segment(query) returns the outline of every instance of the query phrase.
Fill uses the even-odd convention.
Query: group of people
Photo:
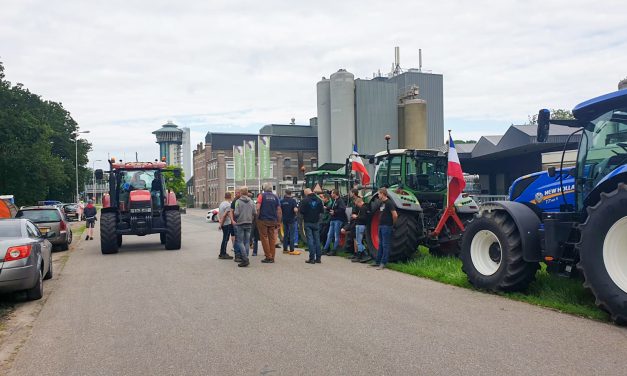
[[[379,242],[376,260],[370,265],[381,269],[385,268],[389,257],[393,227],[397,217],[396,209],[385,188],[378,189],[378,199],[373,202],[366,204],[357,189],[352,190],[350,200],[352,207],[348,209],[338,190],[333,190],[330,195],[313,192],[310,188],[305,188],[303,198],[299,203],[293,198],[291,190],[286,190],[284,197],[280,199],[272,190],[272,185],[268,183],[263,185],[263,192],[258,195],[256,204],[252,199],[247,187],[243,187],[236,191],[234,200],[230,192],[225,193],[225,200],[219,205],[219,222],[223,235],[219,256],[220,259],[229,260],[234,259],[241,268],[250,265],[249,250],[252,244],[252,255],[257,256],[258,241],[261,241],[265,257],[261,263],[274,263],[278,230],[283,224],[283,253],[298,254],[295,249],[298,218],[302,218],[309,254],[306,263],[311,264],[321,263],[322,255],[335,256],[340,246],[341,234],[346,234],[345,244],[349,245],[353,254],[352,261],[366,263],[372,261],[363,243],[367,225],[375,211],[379,211],[378,237]],[[227,254],[227,247],[230,240],[233,244],[234,257]]]

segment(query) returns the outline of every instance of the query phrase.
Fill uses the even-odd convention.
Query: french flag
[[[352,156],[352,171],[354,171],[360,175],[361,185],[368,185],[370,181],[370,177],[366,168],[361,158],[358,153],[356,144],[354,148]]]
[[[448,164],[447,174],[448,178],[448,202],[449,206],[453,205],[455,201],[461,194],[465,188],[466,183],[464,179],[462,170],[458,155],[452,137],[449,132],[449,141]]]

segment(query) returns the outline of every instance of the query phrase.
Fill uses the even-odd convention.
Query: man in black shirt
[[[321,263],[321,248],[319,228],[320,217],[324,210],[324,205],[315,193],[312,193],[311,189],[307,188],[303,191],[306,197],[300,202],[299,209],[299,213],[303,216],[304,227],[308,244],[309,258],[306,262],[307,264]]]
[[[377,266],[378,270],[384,269],[388,261],[391,245],[393,226],[398,216],[394,203],[389,199],[387,189],[385,188],[379,188],[378,193],[379,197],[377,210],[380,210],[380,216],[378,233],[379,241],[379,248],[377,254],[376,263],[372,266]]]
[[[295,220],[297,204],[295,199],[292,197],[292,193],[290,189],[286,189],[283,199],[281,199],[280,203],[282,214],[283,236],[283,253],[287,253],[289,252],[293,254],[295,250],[294,228],[296,224]],[[289,251],[287,250],[289,245]]]
[[[324,248],[326,250],[326,254],[330,256],[335,256],[339,248],[341,229],[346,221],[346,207],[344,202],[340,196],[339,191],[340,190],[334,189],[331,194],[331,198],[333,199],[333,203],[329,211],[331,219],[326,241]],[[332,239],[333,239],[333,249],[330,248]]]
[[[367,224],[368,224],[368,210],[369,206],[364,203],[362,198],[356,198],[354,202],[355,204],[353,214],[355,225],[355,231],[356,257],[350,261],[355,262],[366,262],[371,259],[365,249],[363,242]]]

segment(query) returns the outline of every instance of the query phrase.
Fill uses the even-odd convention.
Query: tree
[[[176,194],[177,200],[183,202],[186,195],[186,184],[185,180],[184,173],[179,167],[171,166],[167,166],[169,167],[162,172],[165,182],[165,189],[172,191]],[[180,170],[181,174],[179,178],[175,177],[174,172],[172,172],[176,169]]]
[[[571,120],[575,118],[570,110],[560,109],[552,109],[550,110],[551,114],[551,119],[564,120]],[[535,115],[529,115],[528,118],[529,125],[537,125],[537,120],[538,114],[533,114]]]
[[[3,145],[0,149],[0,193],[15,195],[17,205],[33,204],[40,200],[49,199],[68,201],[72,198],[75,188],[75,156],[73,135],[78,129],[77,124],[60,103],[42,100],[40,96],[32,93],[21,84],[12,85],[9,81],[5,80],[4,67],[0,61],[0,141]],[[92,146],[84,140],[79,140],[78,146],[79,152],[78,158],[80,175],[79,182],[84,177],[87,160],[87,153]]]

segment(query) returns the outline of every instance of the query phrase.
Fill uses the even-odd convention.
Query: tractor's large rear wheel
[[[165,215],[166,219],[166,224],[167,230],[165,234],[165,248],[169,250],[177,250],[181,248],[181,221],[180,212],[177,210],[168,210]]]
[[[596,305],[607,311],[615,322],[623,325],[627,324],[627,185],[619,184],[618,188],[609,194],[601,194],[601,199],[595,206],[588,208],[588,216],[581,228],[581,237],[577,247],[580,258],[578,266],[585,279],[584,286],[590,289],[596,299]]]
[[[462,269],[466,274],[470,283],[478,288],[494,291],[518,291],[526,289],[534,279],[540,263],[534,262],[527,262],[523,259],[523,255],[519,230],[513,220],[507,212],[499,210],[487,212],[471,221],[466,228],[463,236],[461,252]]]
[[[419,242],[423,234],[422,226],[418,216],[412,212],[398,210],[398,217],[393,230],[391,248],[389,258],[390,262],[404,261],[412,257],[416,253]],[[380,212],[376,211],[373,215],[369,224],[366,230],[366,241],[369,253],[372,257],[376,259],[378,253],[379,243],[379,237],[378,232],[380,220]]]
[[[113,254],[118,252],[118,236],[116,233],[116,226],[117,222],[116,213],[109,212],[107,213],[102,213],[100,219],[100,230],[101,250],[102,254]]]

